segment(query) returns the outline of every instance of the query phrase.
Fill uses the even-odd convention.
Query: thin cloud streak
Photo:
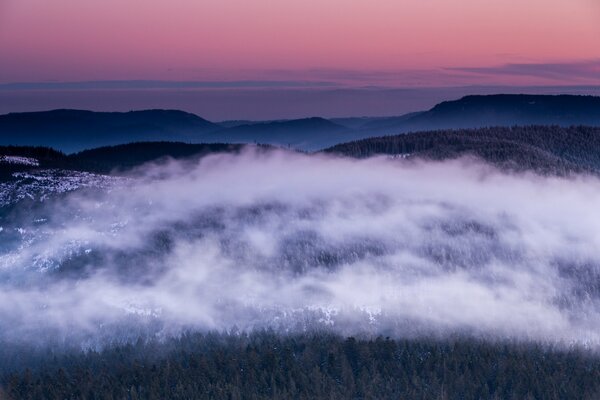
[[[21,82],[0,84],[0,90],[87,90],[105,90],[110,89],[114,90],[147,89],[215,89],[246,88],[311,88],[336,87],[336,83],[330,82],[318,81],[268,80],[218,81],[174,81],[152,80],[110,80],[108,81],[57,82]]]
[[[528,77],[538,78],[552,80],[558,83],[563,83],[567,82],[574,83],[578,82],[582,83],[595,84],[600,83],[600,60],[587,60],[587,61],[560,63],[512,63],[499,66],[485,67],[462,67],[448,68],[449,71],[457,71],[480,75],[484,75],[493,79],[495,76]]]
[[[127,79],[71,81],[67,80],[49,81],[0,81],[0,90],[92,90],[115,89],[257,89],[298,88],[358,88],[367,87],[390,88],[423,88],[502,85],[507,86],[566,85],[593,85],[600,84],[600,59],[579,61],[536,63],[515,63],[487,66],[467,66],[415,69],[401,69],[395,70],[320,68],[301,69],[295,70],[286,69],[201,71],[205,79],[189,80],[157,79]],[[239,75],[242,79],[230,79]]]

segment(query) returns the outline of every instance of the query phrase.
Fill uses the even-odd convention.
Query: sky
[[[74,90],[70,87],[39,88],[6,86],[15,83],[115,81],[126,86],[133,81],[164,81],[188,83],[222,83],[228,91],[248,82],[258,87],[267,83],[270,91],[282,87],[365,87],[404,88],[486,86],[561,86],[600,85],[600,2],[593,0],[301,0],[0,0],[0,91],[31,90]],[[14,92],[8,100],[18,102],[19,94]],[[178,89],[204,90],[184,85]],[[81,92],[101,89],[75,88]],[[135,89],[158,89],[153,86]]]

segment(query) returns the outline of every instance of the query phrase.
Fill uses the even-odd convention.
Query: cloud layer
[[[383,334],[396,336],[468,334],[487,337],[600,345],[600,256],[596,250],[600,245],[600,180],[583,177],[569,179],[543,178],[532,175],[507,175],[473,162],[416,163],[382,158],[355,160],[274,152],[265,154],[249,151],[241,155],[212,155],[196,163],[174,163],[140,169],[129,180],[106,191],[73,194],[41,206],[7,212],[0,235],[0,317],[3,339],[77,339],[92,344],[135,337],[141,333],[172,335],[184,329],[215,330],[270,328],[286,332],[311,329],[330,329],[343,334]]]

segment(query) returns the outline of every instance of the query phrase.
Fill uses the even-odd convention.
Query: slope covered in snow
[[[0,208],[14,204],[22,200],[44,201],[54,194],[59,194],[73,191],[83,188],[107,188],[123,180],[124,178],[113,177],[105,175],[94,174],[85,172],[61,170],[43,170],[34,172],[17,172],[12,175],[14,179],[7,182],[0,182]],[[22,158],[29,161],[26,157],[12,157],[18,159]]]

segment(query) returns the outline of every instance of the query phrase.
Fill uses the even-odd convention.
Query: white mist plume
[[[464,333],[495,337],[600,345],[600,181],[591,177],[545,178],[533,175],[507,175],[475,162],[412,163],[382,158],[357,160],[276,152],[259,153],[249,151],[240,155],[211,155],[196,163],[179,162],[144,168],[124,184],[104,193],[73,194],[55,203],[13,218],[1,233],[7,240],[0,250],[0,320],[3,337],[11,339],[51,335],[84,337],[95,341],[147,332],[172,335],[184,329],[218,330],[266,328],[287,331],[327,328],[345,334],[373,333],[399,336],[426,333],[445,334]]]

